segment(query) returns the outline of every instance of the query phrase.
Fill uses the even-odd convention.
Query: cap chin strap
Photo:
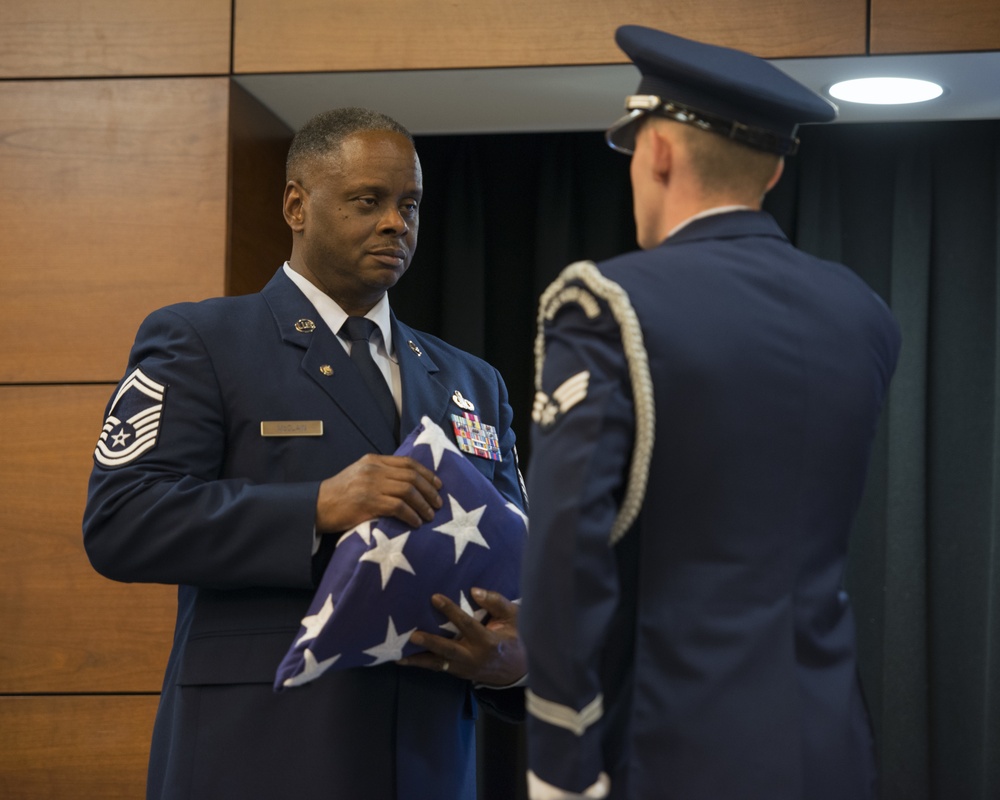
[[[799,141],[797,137],[784,137],[767,130],[737,122],[672,101],[664,101],[656,95],[633,95],[626,98],[626,109],[630,112],[616,122],[606,133],[606,140],[611,148],[629,155],[634,152],[636,127],[639,120],[646,114],[652,114],[724,136],[756,149],[784,156],[794,155],[798,151]]]

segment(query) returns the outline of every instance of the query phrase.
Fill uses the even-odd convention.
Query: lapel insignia
[[[475,407],[472,402],[464,398],[460,391],[456,390],[452,397],[453,402],[460,408],[470,412],[475,411]]]
[[[462,415],[452,414],[452,421],[455,434],[459,449],[466,453],[491,460],[498,461],[502,460],[496,428],[481,422],[477,415],[467,412]]]
[[[113,401],[94,453],[96,463],[108,468],[120,467],[133,462],[141,455],[154,447],[157,443],[166,387],[145,376],[141,369],[136,368],[121,385]]]
[[[551,397],[540,391],[536,393],[532,412],[532,420],[542,427],[549,427],[572,408],[586,398],[589,386],[590,371],[582,371],[572,376],[562,383],[553,393]]]
[[[408,340],[407,344],[411,350],[413,352],[419,357],[423,355],[423,354],[419,346],[412,340]]]
[[[312,320],[303,318],[297,321],[294,326],[296,330],[301,333],[311,333],[315,331],[316,327],[315,323]]]

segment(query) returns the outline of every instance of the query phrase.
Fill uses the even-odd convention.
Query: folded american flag
[[[274,691],[305,684],[329,670],[382,664],[420,651],[407,640],[416,629],[451,637],[458,632],[442,613],[431,607],[431,594],[442,593],[482,621],[485,610],[473,610],[469,599],[472,586],[497,591],[512,600],[519,598],[519,574],[527,520],[519,508],[501,495],[428,416],[422,422],[399,447],[395,454],[409,456],[433,470],[442,481],[442,505],[433,520],[414,530],[395,518],[381,517],[364,523],[341,536],[299,632],[277,670]]]

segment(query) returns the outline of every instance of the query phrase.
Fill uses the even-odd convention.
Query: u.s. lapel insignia
[[[416,356],[420,357],[423,355],[422,351],[418,345],[412,340],[408,340],[407,343],[412,352],[416,354]]]
[[[495,427],[481,422],[477,415],[467,412],[462,415],[452,414],[452,421],[457,443],[462,451],[478,457],[496,461],[502,461],[497,431]]]
[[[157,444],[166,386],[150,379],[137,367],[123,382],[113,400],[94,453],[94,460],[103,467],[114,468],[129,464]]]
[[[457,406],[465,411],[469,411],[470,412],[475,411],[475,406],[471,401],[464,398],[460,391],[456,390],[452,396],[452,400]]]
[[[303,333],[313,333],[316,329],[316,325],[312,320],[304,318],[297,321],[294,326],[296,331]]]

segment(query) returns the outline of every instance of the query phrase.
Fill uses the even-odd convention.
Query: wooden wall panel
[[[93,452],[113,385],[88,386],[0,386],[0,552],[0,663],[0,693],[87,692],[158,692],[171,642],[176,603],[176,587],[116,583],[99,576],[91,567],[82,546],[81,522]]]
[[[230,66],[231,0],[171,0],[167,2],[139,2],[128,0],[4,0],[0,5],[0,78],[227,74]]]
[[[158,696],[66,696],[62,697],[0,697],[0,796],[7,800],[134,800],[144,796],[149,743]]]
[[[0,383],[118,381],[124,370],[127,353],[139,322],[150,310],[170,302],[222,294],[224,288],[227,199],[227,160],[228,78],[0,82],[0,342]]]
[[[231,177],[229,234],[230,238],[226,293],[232,295],[252,293],[260,290],[289,256],[291,249],[291,233],[282,215],[282,201],[285,182],[285,160],[293,133],[277,116],[236,83],[232,85],[230,112],[230,173]]]
[[[344,71],[622,63],[627,61],[612,39],[615,28],[624,23],[644,24],[686,36],[740,48],[771,58],[863,54],[866,46],[867,0],[759,0],[753,4],[738,0],[621,0],[612,4],[604,0],[481,0],[475,2],[390,0],[368,4],[345,0],[298,0],[294,10],[270,0],[235,0],[234,41],[234,73]]]
[[[871,0],[871,54],[912,53],[928,53],[958,51],[987,51],[1000,49],[1000,2],[995,0]]]

